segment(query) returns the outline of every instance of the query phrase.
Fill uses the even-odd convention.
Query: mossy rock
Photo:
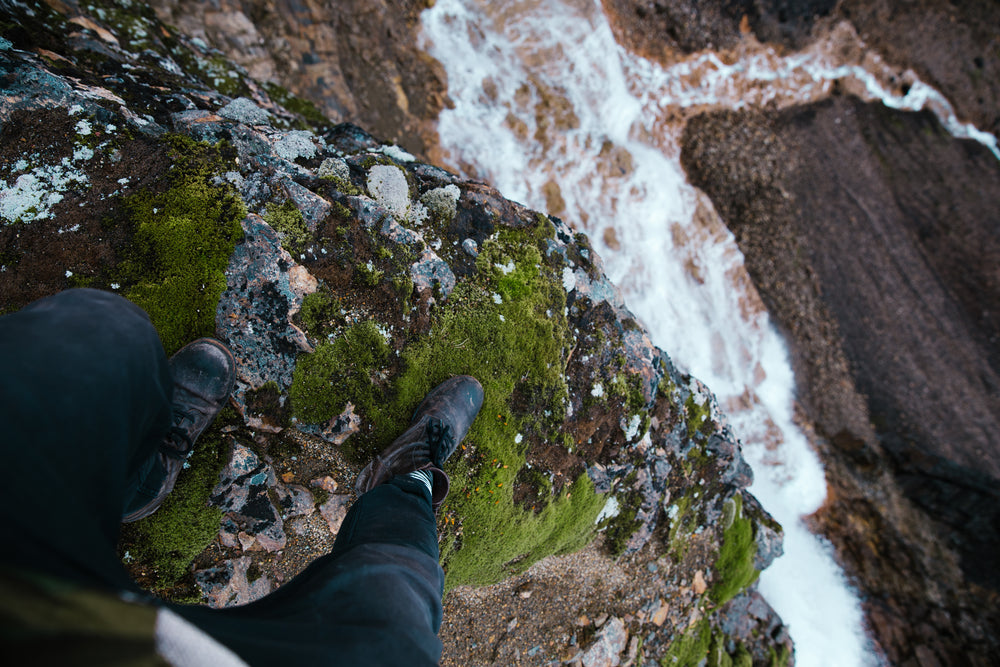
[[[742,498],[737,494],[731,501],[734,505],[731,522],[725,529],[719,555],[714,567],[717,582],[709,592],[709,597],[718,605],[724,604],[756,581],[760,573],[754,568],[754,558],[756,554],[756,543],[754,539],[754,524],[751,518],[742,516]]]
[[[172,136],[167,138],[173,163],[167,178],[169,187],[163,192],[140,192],[123,198],[122,204],[133,235],[117,274],[125,287],[124,296],[148,312],[168,355],[195,338],[215,335],[215,311],[220,297],[226,286],[225,270],[236,243],[242,239],[241,220],[247,215],[242,201],[230,185],[213,183],[213,178],[222,168],[223,159],[219,147],[197,143],[186,137]]]

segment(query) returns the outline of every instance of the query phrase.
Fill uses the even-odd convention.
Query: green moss
[[[343,195],[354,196],[365,194],[363,190],[349,181],[332,174],[321,176],[322,180],[330,181],[335,189]],[[337,204],[343,208],[343,211],[336,211],[345,219],[351,219],[351,214],[350,209],[345,206]]]
[[[358,263],[355,267],[353,277],[356,282],[361,285],[370,287],[374,287],[380,284],[384,275],[384,271],[375,267],[373,263],[370,261],[365,264]]]
[[[696,401],[693,394],[688,396],[685,402],[687,431],[689,438],[693,438],[696,433],[700,433],[706,436],[711,436],[715,429],[715,425],[711,419],[711,411],[709,398],[699,405]]]
[[[286,109],[302,117],[308,125],[301,129],[317,129],[332,125],[331,121],[310,101],[295,95],[283,87],[266,81],[263,85],[269,97]]]
[[[323,337],[334,326],[342,321],[343,317],[340,312],[342,303],[326,288],[321,288],[316,291],[305,296],[298,315],[299,321],[308,333],[316,338]]]
[[[673,503],[671,512],[667,513],[671,521],[667,539],[667,545],[670,552],[677,561],[683,559],[688,547],[687,539],[694,530],[695,517],[691,513],[692,500],[690,496],[681,496]]]
[[[311,489],[314,501],[314,505],[319,506],[325,504],[329,499],[331,494],[327,490],[322,488],[318,487]]]
[[[612,379],[610,383],[610,391],[612,395],[618,396],[624,399],[627,408],[631,414],[636,414],[644,410],[646,401],[642,389],[642,380],[640,376],[623,372],[619,372]]]
[[[569,328],[563,315],[565,293],[553,267],[544,264],[538,246],[524,244],[524,232],[503,230],[480,250],[475,278],[458,286],[440,309],[431,334],[405,351],[406,370],[397,385],[399,405],[413,407],[430,388],[453,374],[468,374],[477,377],[485,388],[485,404],[467,439],[479,456],[458,461],[451,473],[453,493],[448,505],[462,519],[460,547],[442,555],[447,572],[447,585],[491,583],[526,568],[543,556],[579,548],[592,537],[594,520],[603,503],[584,474],[537,514],[515,505],[512,499],[513,481],[524,463],[526,441],[518,444],[516,434],[542,427],[546,409],[555,422],[562,422],[568,391],[564,377]],[[532,406],[532,413],[518,414],[509,402],[516,392],[525,404]],[[515,268],[506,275],[495,267],[513,262]]]
[[[638,507],[634,502],[630,506],[621,510],[619,514],[608,522],[604,544],[611,556],[616,558],[624,553],[628,540],[632,535],[642,524],[636,517]]]
[[[769,667],[787,667],[791,657],[791,652],[787,647],[782,645],[777,651],[773,647],[769,647],[768,651],[769,655]]]
[[[232,97],[244,96],[251,97],[252,93],[243,78],[243,74],[232,61],[228,60],[224,55],[214,54],[206,58],[197,60],[197,66],[204,82],[225,96]]]
[[[674,640],[670,645],[666,653],[660,660],[661,667],[698,667],[707,656],[712,638],[712,633],[708,620],[703,620],[689,628],[682,636]]]
[[[631,488],[639,475],[634,471],[627,475],[619,486],[620,489],[627,489],[618,497],[619,509],[619,514],[607,522],[604,545],[613,557],[619,557],[624,551],[628,540],[631,536],[641,525],[641,521],[636,519],[636,515],[641,505],[643,495]]]
[[[128,286],[124,295],[149,313],[167,352],[171,354],[192,339],[214,335],[216,306],[226,286],[225,269],[236,242],[242,238],[241,221],[246,211],[237,193],[228,184],[214,185],[211,177],[220,170],[221,157],[218,148],[196,143],[186,138],[173,136],[168,138],[173,165],[168,176],[169,188],[163,193],[142,192],[123,198],[123,209],[127,212],[129,225],[134,232],[130,249],[118,270],[121,282]]]
[[[342,411],[347,402],[351,401],[362,415],[370,417],[381,413],[376,404],[376,390],[372,382],[372,374],[383,367],[390,354],[389,346],[373,322],[368,321],[352,326],[334,341],[321,343],[312,354],[299,356],[289,393],[293,414],[300,420],[307,423],[325,422]]]
[[[725,649],[725,636],[720,633],[714,633],[712,639],[707,656],[707,663],[706,667],[733,667],[734,663],[732,658]]]
[[[437,307],[429,334],[414,339],[403,351],[403,370],[387,388],[371,381],[392,359],[373,323],[355,325],[334,342],[321,344],[313,354],[300,356],[290,393],[294,413],[305,422],[321,422],[338,413],[350,399],[372,429],[353,438],[360,459],[370,457],[390,443],[408,425],[412,412],[429,390],[452,375],[467,374],[478,378],[485,388],[484,406],[458,453],[448,463],[453,490],[441,514],[456,519],[442,525],[440,545],[447,586],[490,584],[528,567],[542,557],[578,549],[593,537],[595,519],[604,503],[585,473],[557,494],[541,494],[537,513],[513,503],[514,480],[524,466],[528,437],[532,433],[544,434],[563,420],[568,392],[564,376],[570,334],[564,314],[565,294],[556,266],[547,266],[537,245],[545,236],[544,230],[504,230],[482,246],[475,274],[461,284]],[[506,276],[495,266],[516,265]],[[529,406],[518,411],[511,402],[516,394],[518,406]]]
[[[186,468],[181,471],[174,489],[167,497],[158,511],[149,517],[123,527],[120,552],[128,552],[139,568],[151,570],[155,587],[170,588],[189,573],[192,562],[217,536],[223,511],[207,506],[211,492],[218,482],[220,473],[229,460],[230,448],[220,429],[224,424],[239,421],[233,410],[226,408],[210,429],[199,438]]]
[[[672,642],[666,654],[659,662],[664,667],[695,667],[701,665],[708,667],[752,667],[753,663],[752,657],[741,644],[737,644],[735,653],[731,654],[726,651],[727,636],[721,632],[713,630],[707,618],[690,627],[686,633]]]
[[[353,218],[353,214],[350,208],[340,202],[334,201],[332,205],[332,214],[339,219],[343,221],[348,221]],[[328,178],[324,177],[325,180],[333,180],[333,177]]]
[[[725,603],[756,580],[759,573],[754,567],[754,558],[756,554],[756,544],[754,540],[754,529],[752,520],[742,516],[742,498],[736,495],[733,499],[735,504],[734,518],[730,526],[725,529],[719,557],[714,566],[717,582],[709,592],[709,597],[718,605]]]
[[[312,236],[307,227],[301,212],[292,201],[288,200],[279,205],[273,202],[268,202],[265,207],[264,219],[281,237],[283,247],[296,257],[305,249],[312,240]]]
[[[733,667],[753,667],[753,659],[751,654],[742,643],[738,643],[736,649],[736,653],[731,655]]]
[[[401,300],[401,310],[404,315],[410,310],[410,302],[414,287],[412,280],[409,275],[404,273],[396,276],[392,279],[393,286]]]

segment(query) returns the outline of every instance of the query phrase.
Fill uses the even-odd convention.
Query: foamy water
[[[687,183],[679,162],[677,138],[684,116],[701,110],[767,104],[779,107],[824,98],[836,79],[850,92],[904,109],[931,108],[953,134],[981,140],[997,154],[996,139],[956,120],[949,102],[907,72],[896,72],[863,48],[849,25],[838,26],[826,42],[785,57],[751,41],[736,55],[697,54],[666,68],[632,55],[616,43],[598,0],[538,0],[498,3],[473,0],[440,0],[422,16],[426,50],[446,66],[454,108],[442,112],[438,126],[442,148],[453,167],[490,182],[508,197],[562,217],[587,232],[604,259],[608,275],[625,291],[627,303],[677,365],[706,382],[718,396],[756,474],[752,491],[785,528],[785,554],[761,575],[760,589],[791,629],[798,665],[866,665],[877,661],[865,636],[859,602],[833,558],[829,544],[809,532],[800,518],[820,507],[827,493],[822,465],[793,421],[794,379],[784,342],[776,333],[744,267],[742,253],[706,198]]]

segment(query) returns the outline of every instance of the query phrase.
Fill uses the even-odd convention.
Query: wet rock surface
[[[258,598],[328,552],[351,501],[349,491],[359,468],[404,428],[415,405],[433,385],[458,372],[476,375],[488,389],[485,410],[451,461],[452,493],[437,523],[448,587],[478,596],[473,586],[548,576],[552,555],[577,552],[591,542],[581,573],[621,566],[649,575],[609,584],[564,579],[564,598],[549,596],[560,588],[517,590],[523,618],[543,619],[526,639],[550,627],[570,627],[584,612],[604,617],[558,647],[585,662],[627,663],[664,656],[681,637],[709,638],[761,660],[791,651],[787,634],[758,632],[781,622],[757,611],[746,634],[729,637],[720,629],[730,602],[753,588],[756,572],[778,549],[780,529],[744,489],[752,477],[708,387],[678,372],[635,321],[587,240],[561,221],[506,200],[496,190],[425,164],[351,125],[317,124],[288,107],[304,108],[261,83],[203,43],[166,27],[147,8],[111,3],[96,9],[63,2],[2,4],[4,22],[19,25],[0,45],[3,93],[0,118],[1,231],[11,243],[0,252],[0,309],[10,312],[43,295],[80,285],[116,291],[149,307],[153,322],[175,347],[196,336],[215,335],[235,348],[239,382],[232,402],[200,441],[209,463],[184,470],[168,503],[128,535],[121,554],[135,576],[165,597],[224,607]],[[447,636],[449,655],[475,655],[484,664],[509,661],[502,649],[480,653],[496,616],[490,606],[462,606],[456,592],[450,623],[473,627]],[[526,664],[545,664],[556,650],[548,643],[510,646]],[[733,524],[758,537],[734,549]],[[723,555],[740,566],[735,573],[718,567]],[[511,637],[519,626],[508,617],[502,626]]]
[[[900,113],[848,97],[775,113],[716,113],[694,118],[685,131],[683,161],[691,180],[707,192],[737,239],[758,290],[789,338],[804,409],[816,427],[814,437],[826,463],[830,497],[814,522],[837,546],[847,570],[863,591],[871,625],[892,663],[901,663],[924,653],[947,663],[971,658],[986,665],[996,650],[1000,497],[998,493],[1000,413],[997,347],[1000,288],[995,271],[1000,255],[996,202],[1000,196],[1000,164],[982,145],[950,138],[930,114]]]

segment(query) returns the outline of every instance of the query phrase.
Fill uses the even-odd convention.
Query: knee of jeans
[[[43,301],[51,300],[53,304],[60,307],[85,308],[93,315],[101,316],[128,317],[138,317],[147,322],[150,321],[148,314],[141,308],[123,297],[115,293],[89,288],[73,288],[56,294]]]

